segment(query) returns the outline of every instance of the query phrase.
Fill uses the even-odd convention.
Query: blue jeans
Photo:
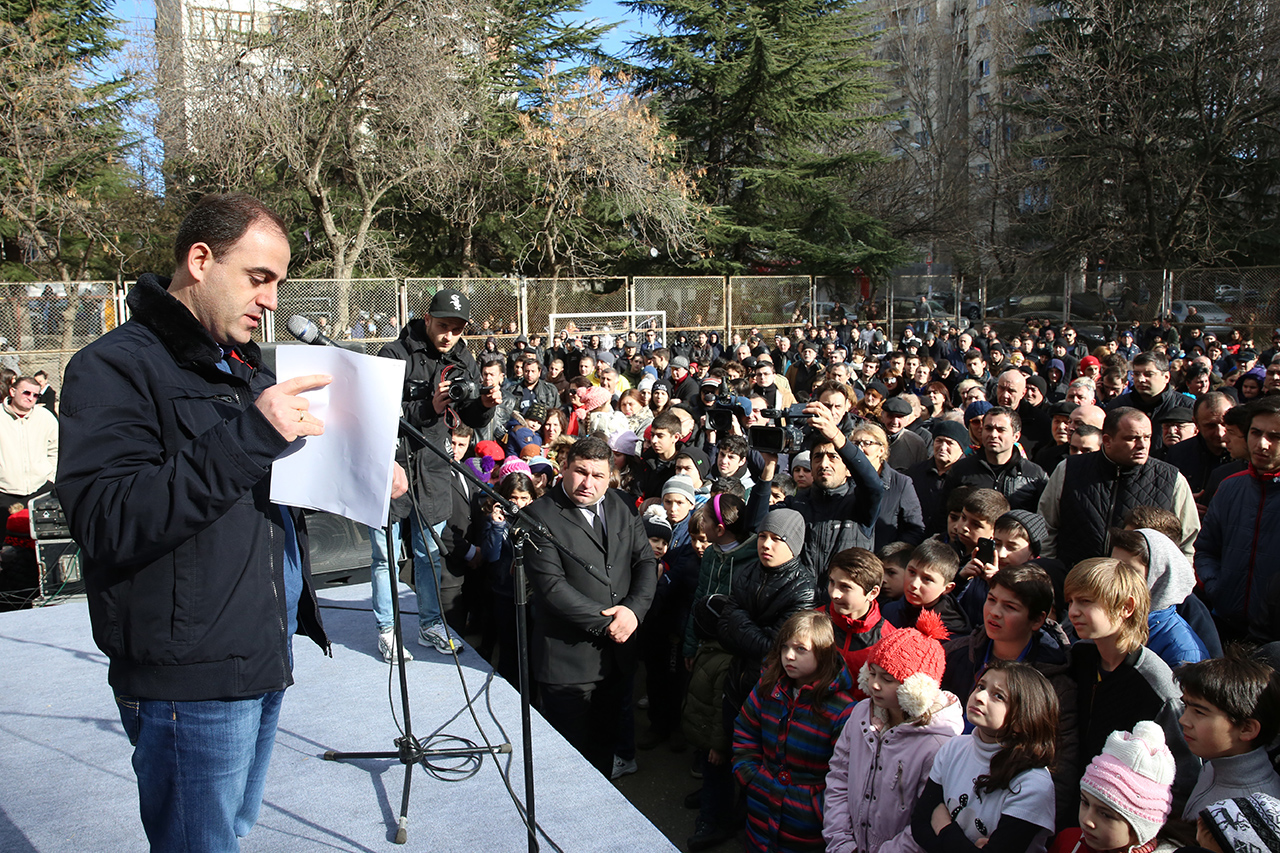
[[[414,573],[420,628],[426,628],[441,620],[441,609],[436,587],[440,580],[443,561],[433,536],[424,537],[415,515],[409,518],[414,559]],[[385,532],[380,528],[368,528],[371,545],[371,590],[372,607],[379,632],[389,631],[394,625],[392,598],[394,588],[393,574],[386,550]],[[392,552],[397,560],[400,553],[400,524],[392,524]],[[443,534],[446,521],[442,521],[432,527],[438,537]]]
[[[152,851],[197,851],[212,853],[237,853],[240,849],[238,838],[247,835],[258,817],[284,691],[277,691],[242,700],[166,701],[117,696],[116,701],[125,732],[134,748],[132,762],[138,782],[141,817]]]

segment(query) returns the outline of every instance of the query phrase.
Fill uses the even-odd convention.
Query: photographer
[[[803,411],[809,416],[808,436],[813,484],[805,493],[787,497],[785,505],[800,512],[807,529],[801,560],[815,578],[820,598],[826,586],[826,568],[832,555],[851,547],[873,548],[874,530],[884,492],[880,476],[861,449],[848,439],[841,427],[842,415],[823,402],[815,400],[806,404]],[[770,482],[776,470],[777,456],[767,453],[760,480]]]
[[[378,356],[407,361],[403,417],[440,448],[450,447],[450,427],[462,424],[479,431],[489,425],[502,398],[500,383],[483,386],[479,369],[461,337],[469,315],[469,299],[457,290],[445,289],[434,294],[425,318],[411,321],[395,341],[383,347]],[[411,448],[414,477],[410,494],[392,503],[393,557],[399,546],[394,533],[398,521],[407,517],[410,521],[420,628],[418,643],[446,655],[461,647],[444,623],[436,591],[442,562],[435,536],[422,528],[423,523],[440,535],[451,512],[451,490],[440,487],[454,476],[446,461],[427,449]],[[371,530],[373,587],[373,608],[380,636],[380,649],[387,660],[395,658],[391,597],[395,590],[381,531]]]

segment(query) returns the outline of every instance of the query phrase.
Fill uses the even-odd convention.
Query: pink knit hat
[[[599,408],[604,405],[610,403],[612,399],[612,395],[607,389],[597,386],[579,390],[579,399],[583,408],[589,412]]]
[[[1139,721],[1132,732],[1116,731],[1111,733],[1102,752],[1091,761],[1080,783],[1081,788],[1106,803],[1125,819],[1134,830],[1139,845],[1149,842],[1164,824],[1171,810],[1175,761],[1165,742],[1165,731],[1155,722]]]
[[[517,472],[532,476],[531,468],[525,459],[510,457],[497,470],[496,482],[501,482],[509,474]]]

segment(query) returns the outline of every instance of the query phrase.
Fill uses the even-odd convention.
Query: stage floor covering
[[[323,761],[324,751],[390,751],[398,734],[388,701],[388,668],[379,657],[366,584],[322,591],[325,625],[334,647],[331,660],[306,638],[295,638],[295,684],[286,693],[264,801],[257,825],[242,843],[242,853],[285,851],[526,851],[527,834],[499,774],[500,768],[523,801],[519,695],[470,648],[459,659],[476,714],[491,743],[511,742],[513,755],[487,759],[471,779],[445,782],[414,766],[407,845],[394,845],[405,768],[397,760]],[[0,852],[143,851],[148,845],[138,816],[136,781],[130,764],[131,752],[106,681],[107,660],[92,641],[86,603],[81,598],[53,606],[0,614]],[[672,851],[677,849],[607,781],[593,769],[534,711],[533,730],[537,822],[563,851]],[[414,729],[419,738],[440,733],[482,742],[468,711],[453,660],[409,641],[416,659],[407,665]],[[416,631],[414,596],[405,588],[405,632]],[[398,676],[392,687],[399,719]],[[540,837],[543,852],[555,849]]]

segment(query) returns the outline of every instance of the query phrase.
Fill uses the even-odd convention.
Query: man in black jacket
[[[1035,511],[1048,478],[1042,468],[1025,457],[1018,443],[1021,433],[1021,421],[1016,411],[1006,406],[1000,406],[988,410],[983,417],[981,452],[961,460],[954,465],[948,475],[943,498],[943,506],[951,491],[958,486],[995,489],[1007,498],[1011,509]]]
[[[305,527],[301,513],[269,501],[271,464],[299,437],[323,434],[323,426],[300,393],[329,384],[326,376],[305,376],[277,384],[250,338],[267,310],[273,310],[291,258],[286,226],[273,211],[246,195],[202,198],[177,231],[173,280],[145,274],[127,297],[132,319],[81,350],[68,365],[62,408],[58,493],[81,551],[94,639],[110,660],[108,676],[133,753],[143,825],[154,850],[235,849],[257,819],[284,689],[292,683],[292,634],[300,631],[328,650],[311,582]],[[403,471],[398,471],[394,493],[404,493]]]
[[[1123,407],[1133,407],[1145,414],[1153,424],[1158,424],[1166,413],[1176,407],[1191,408],[1192,402],[1187,396],[1176,391],[1170,384],[1170,370],[1167,358],[1159,352],[1144,352],[1133,358],[1132,379],[1133,390],[1120,395],[1103,406],[1108,411]],[[1161,434],[1158,429],[1152,434],[1151,455],[1158,455],[1164,447]]]
[[[397,340],[384,346],[378,356],[407,361],[403,412],[405,419],[438,447],[450,447],[449,423],[461,423],[479,432],[488,426],[504,396],[499,381],[482,384],[481,372],[462,339],[469,315],[469,300],[457,290],[443,289],[434,294],[424,318],[413,320],[402,329]],[[414,474],[412,495],[392,503],[392,555],[398,554],[398,520],[409,519],[419,620],[418,644],[449,655],[462,647],[444,622],[437,590],[443,563],[438,540],[452,511],[452,491],[440,487],[453,475],[447,461],[428,449],[412,447],[410,462]],[[394,589],[385,542],[382,532],[371,530],[374,617],[380,634],[380,648],[387,660],[394,658],[391,599]],[[473,382],[478,392],[459,397],[451,388]]]
[[[547,527],[554,541],[546,542],[535,536],[533,548],[526,549],[527,570],[535,607],[533,647],[535,677],[540,687],[540,709],[544,717],[601,772],[609,777],[613,764],[613,749],[628,687],[636,674],[638,647],[633,635],[652,603],[658,580],[656,562],[643,523],[622,493],[608,489],[612,451],[602,439],[587,436],[568,448],[561,482],[527,509],[527,514]],[[583,560],[585,566],[561,554],[554,543],[560,543]]]

